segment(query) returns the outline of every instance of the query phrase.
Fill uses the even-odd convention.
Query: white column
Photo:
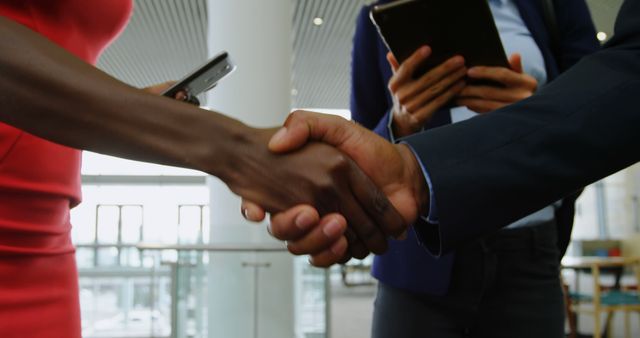
[[[210,56],[226,49],[237,67],[236,71],[218,85],[208,96],[208,106],[253,126],[280,126],[290,110],[291,76],[291,44],[292,0],[209,0],[208,5],[209,31],[208,40]],[[265,338],[294,338],[294,325],[293,258],[286,253],[264,255],[244,254],[216,254],[211,257],[209,280],[209,337],[242,338],[254,337]],[[272,243],[273,239],[267,235],[265,227],[247,223],[240,215],[240,200],[230,192],[224,184],[213,177],[208,182],[211,193],[211,243],[252,243],[257,244]],[[269,264],[269,267],[255,268],[245,263]]]

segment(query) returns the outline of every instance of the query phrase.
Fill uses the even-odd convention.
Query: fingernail
[[[249,214],[249,210],[247,208],[243,208],[242,210],[242,214],[245,219],[247,220],[251,219],[248,217],[250,216]]]
[[[473,67],[469,69],[467,73],[469,76],[473,76],[477,75],[477,70],[478,72],[477,68]]]
[[[460,66],[464,65],[465,61],[463,57],[459,56],[457,56],[453,58],[452,62],[454,66]]]
[[[423,56],[428,56],[431,50],[430,51],[430,47],[426,46],[422,46],[420,50],[420,54]]]
[[[306,212],[301,212],[301,213],[297,215],[294,222],[296,226],[297,227],[302,230],[306,230],[313,226],[315,222],[314,218]]]
[[[329,238],[333,238],[342,233],[343,232],[343,228],[341,224],[337,221],[335,220],[330,220],[323,228],[323,233]]]
[[[269,146],[272,147],[278,145],[284,141],[287,131],[286,127],[282,127],[273,135],[269,142]]]
[[[307,263],[313,266],[315,266],[314,261],[312,257],[308,257],[307,261],[309,262]]]

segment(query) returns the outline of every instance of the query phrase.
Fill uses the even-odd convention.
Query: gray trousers
[[[564,338],[564,306],[559,276],[559,257],[556,241],[556,229],[553,223],[534,227],[505,230],[493,236],[476,242],[457,252],[452,274],[450,289],[447,295],[439,297],[405,291],[380,283],[374,307],[372,338]]]

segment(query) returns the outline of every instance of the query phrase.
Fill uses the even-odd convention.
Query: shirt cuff
[[[420,158],[411,145],[401,140],[400,144],[405,144],[412,152],[416,159],[419,164],[428,187],[429,191],[429,210],[428,215],[420,215],[421,219],[426,222],[433,225],[438,225],[439,223],[434,191],[430,176],[427,170],[422,162]]]
[[[396,143],[396,138],[393,131],[393,113],[391,109],[387,112],[388,118],[387,128],[389,133],[389,138],[390,142],[395,144]]]

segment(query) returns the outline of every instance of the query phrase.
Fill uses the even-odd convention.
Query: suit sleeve
[[[557,60],[560,72],[563,72],[578,62],[584,56],[592,53],[596,51],[600,48],[600,43],[596,37],[596,31],[588,6],[584,0],[564,0],[560,1],[554,1],[560,36],[559,46],[561,59]]]
[[[434,190],[440,223],[436,226],[416,225],[423,241],[433,253],[440,254],[450,250],[463,243],[491,233],[526,215],[538,210],[569,193],[633,164],[640,159],[640,111],[636,99],[640,91],[640,0],[626,0],[619,15],[615,36],[603,50],[586,57],[531,98],[497,111],[467,121],[418,134],[405,139],[413,148],[429,173]]]
[[[350,107],[353,120],[361,124],[369,129],[375,129],[379,133],[385,131],[385,115],[387,115],[388,105],[386,98],[387,93],[386,84],[383,79],[378,64],[378,35],[375,28],[369,19],[369,6],[365,6],[361,10],[357,19],[356,28],[353,45],[352,57],[351,90]]]

